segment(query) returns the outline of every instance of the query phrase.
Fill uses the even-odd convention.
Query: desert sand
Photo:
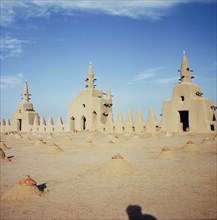
[[[216,172],[217,166],[217,160],[216,137],[212,134],[153,134],[117,134],[113,135],[94,132],[77,132],[79,133],[49,134],[30,134],[24,133],[7,135],[2,133],[1,140],[6,145],[3,150],[11,162],[1,159],[1,204],[0,211],[2,220],[56,220],[88,219],[111,220],[127,220],[128,216],[126,210],[129,205],[137,205],[141,207],[143,214],[150,214],[157,219],[186,220],[217,219],[217,176]],[[37,183],[34,187],[17,185],[17,181],[29,174]],[[113,159],[118,154],[124,158]]]

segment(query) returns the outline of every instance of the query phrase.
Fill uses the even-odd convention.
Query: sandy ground
[[[1,138],[10,149],[5,150],[6,155],[11,157],[12,162],[1,162],[1,197],[13,187],[14,187],[19,179],[28,174],[42,186],[46,186],[41,196],[33,197],[27,200],[19,200],[11,201],[1,199],[1,219],[8,220],[16,219],[23,220],[27,219],[32,220],[52,220],[73,219],[128,220],[126,209],[130,204],[141,206],[143,213],[152,214],[156,219],[187,220],[217,219],[217,161],[216,139],[213,139],[214,135],[199,135],[195,134],[170,136],[156,135],[141,135],[119,134],[117,139],[110,135],[91,132],[83,132],[74,134],[53,134],[53,138],[47,134],[38,135],[34,134],[22,134],[22,138],[18,138],[14,135],[1,135]],[[124,166],[116,173],[114,166],[107,169],[114,173],[102,173],[103,168],[111,162],[111,157],[118,152],[136,172],[127,173]],[[189,140],[191,140],[198,146],[190,151],[185,151],[181,148]],[[167,159],[163,156],[158,157],[165,145],[169,146],[171,159]],[[57,145],[64,151],[54,154],[50,148],[51,142]],[[200,144],[206,136],[213,140],[208,143]],[[42,138],[46,144],[41,143],[35,144],[38,138]],[[87,140],[92,140],[91,145]]]

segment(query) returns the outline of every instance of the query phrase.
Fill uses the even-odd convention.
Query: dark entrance
[[[180,121],[183,125],[183,131],[185,131],[185,132],[189,130],[189,111],[179,111],[180,117]]]
[[[85,130],[86,128],[86,119],[83,115],[82,120],[82,130]]]
[[[210,126],[211,131],[215,131],[214,125],[212,123]]]
[[[21,131],[22,127],[22,119],[18,119],[17,122],[18,130]]]
[[[74,131],[75,127],[75,118],[72,116],[70,119],[70,130],[73,131]]]

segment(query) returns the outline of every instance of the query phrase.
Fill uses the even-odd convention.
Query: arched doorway
[[[86,118],[83,116],[81,119],[81,130],[85,130],[86,128]]]
[[[22,131],[22,119],[17,119],[17,125],[18,131]]]
[[[183,126],[182,128],[184,132],[189,131],[189,111],[179,111],[180,118],[180,122],[184,125]]]
[[[75,118],[72,116],[70,119],[70,131],[74,131],[75,129]]]

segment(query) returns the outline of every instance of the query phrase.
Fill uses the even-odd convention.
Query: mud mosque
[[[160,122],[156,122],[155,112],[151,109],[149,112],[147,122],[143,121],[142,113],[138,110],[133,121],[132,113],[128,111],[125,122],[120,111],[117,115],[116,121],[113,120],[112,107],[112,97],[110,89],[108,87],[106,94],[100,89],[95,88],[95,80],[92,64],[90,63],[85,81],[86,83],[85,89],[79,91],[76,97],[68,104],[66,124],[63,124],[62,118],[59,116],[55,124],[51,116],[46,122],[43,116],[40,116],[34,109],[33,105],[30,101],[30,94],[28,88],[27,82],[24,83],[22,98],[22,101],[18,104],[15,112],[13,113],[11,123],[9,119],[2,119],[1,121],[0,128],[1,132],[50,132],[48,133],[60,132],[97,131],[111,133],[122,133],[126,132],[131,133],[148,133],[169,132],[180,133],[184,132],[203,133],[216,132],[217,128],[216,113],[217,108],[212,101],[203,97],[200,87],[192,82],[191,70],[189,67],[187,58],[185,52],[183,53],[180,70],[180,78],[178,83],[173,88],[172,98],[169,100],[165,100],[162,105],[162,118]]]

